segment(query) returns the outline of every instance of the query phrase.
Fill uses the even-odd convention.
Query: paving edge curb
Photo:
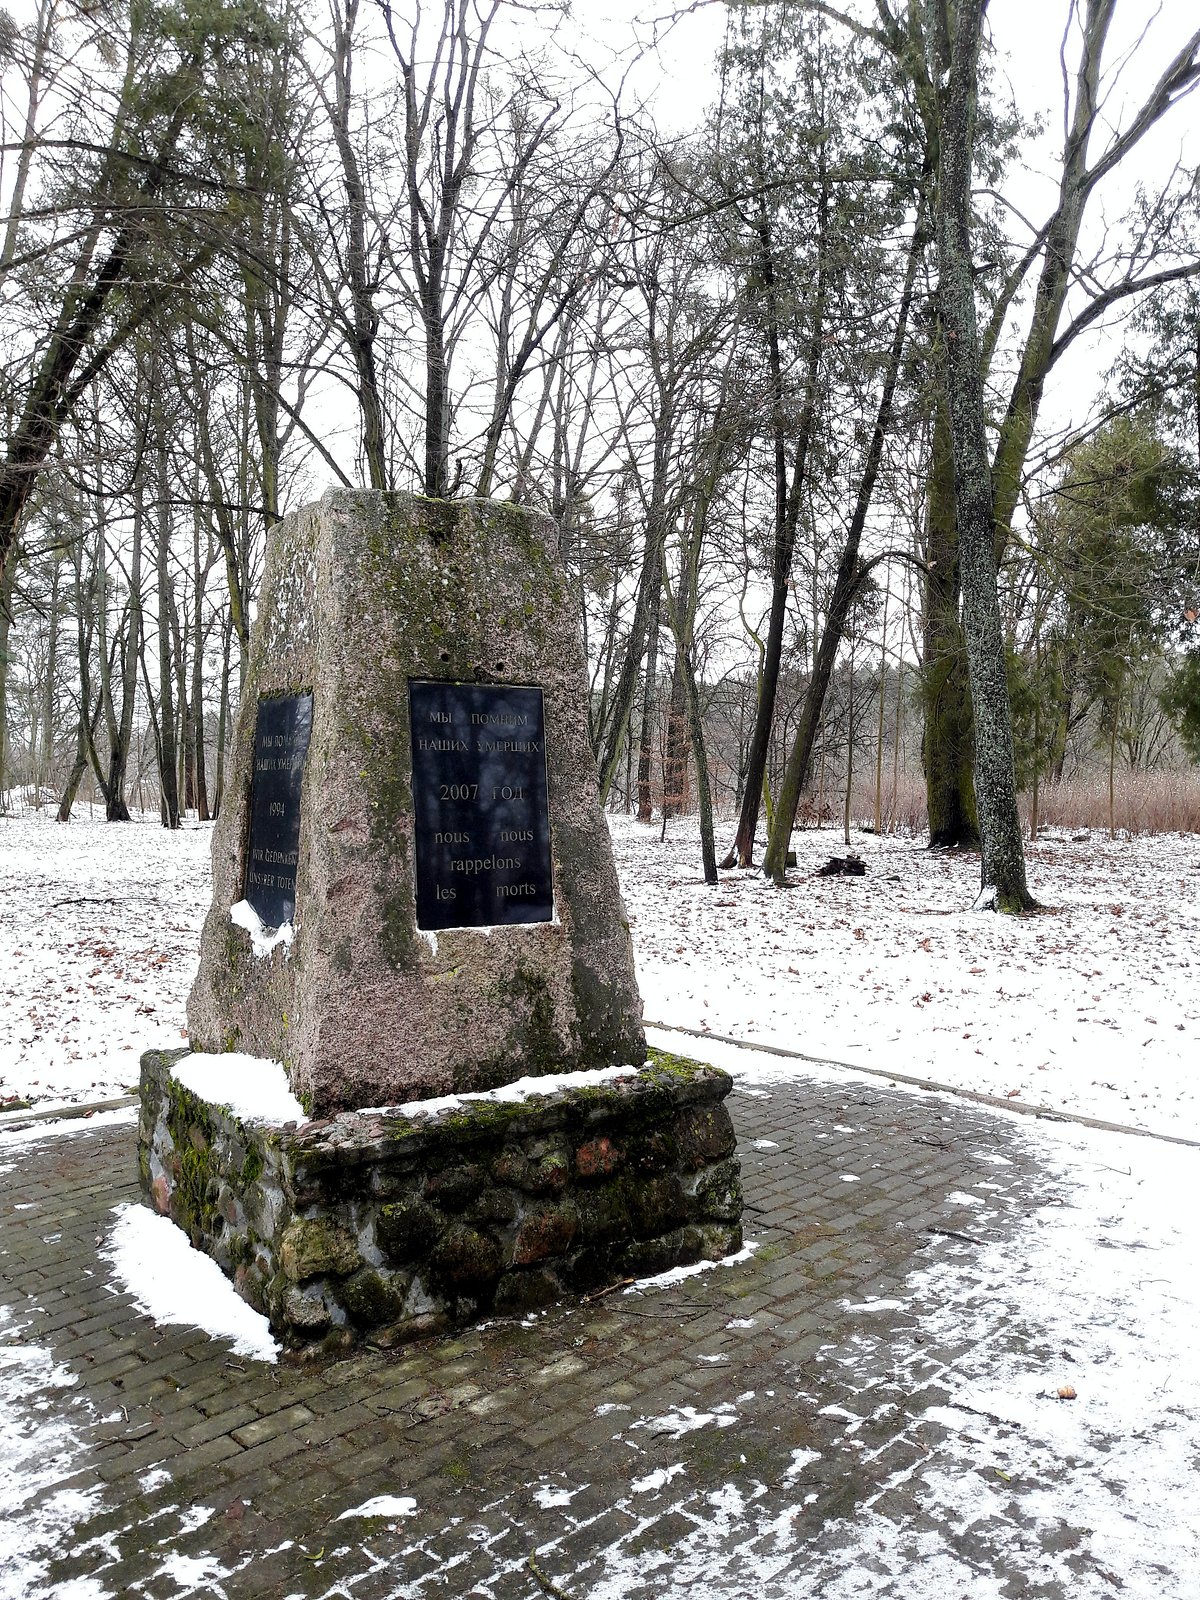
[[[127,1108],[138,1105],[138,1095],[130,1095],[86,1104],[53,1107],[41,1112],[34,1106],[8,1112],[0,1113],[0,1134],[7,1131],[18,1130],[45,1122],[87,1118],[100,1112]]]
[[[1005,1097],[1000,1097],[905,1073],[803,1053],[780,1045],[749,1041],[704,1030],[643,1018],[644,1027],[705,1039],[742,1049],[854,1072],[929,1092],[943,1093],[966,1101],[1045,1120],[1071,1123],[1099,1130],[1125,1134],[1200,1150],[1200,1140],[1082,1115]]]

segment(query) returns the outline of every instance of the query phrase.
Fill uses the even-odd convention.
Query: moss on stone
[[[513,1245],[512,1262],[513,1267],[521,1267],[564,1255],[580,1229],[580,1215],[574,1203],[568,1200],[563,1202],[529,1211],[522,1221]]]
[[[567,1056],[571,1048],[556,1029],[554,1001],[546,974],[519,962],[514,970],[503,979],[502,992],[497,995],[501,1013],[509,1012],[513,1019],[511,1035],[504,1048],[490,1060],[468,1064],[455,1074],[455,1092],[487,1090],[512,1081],[514,1063],[520,1063],[520,1075],[541,1076],[560,1072],[568,1068]]]
[[[690,1082],[701,1076],[718,1071],[709,1065],[669,1052],[649,1046],[646,1056],[646,1068]]]
[[[464,1224],[455,1224],[444,1231],[430,1256],[430,1269],[435,1282],[444,1290],[461,1293],[476,1293],[489,1287],[499,1276],[502,1262],[499,1246],[494,1239]]]
[[[435,1135],[449,1143],[465,1139],[474,1139],[481,1143],[500,1142],[507,1136],[512,1123],[528,1114],[529,1107],[520,1101],[474,1101],[462,1108],[439,1118]],[[512,1081],[510,1073],[502,1082]]]
[[[212,1235],[216,1216],[214,1176],[215,1170],[210,1148],[217,1133],[208,1104],[189,1091],[172,1076],[171,1065],[164,1055],[161,1079],[166,1105],[166,1123],[175,1147],[178,1169],[171,1209],[177,1212],[195,1241],[199,1237]]]
[[[500,1315],[521,1315],[551,1304],[563,1296],[563,1287],[552,1271],[542,1267],[506,1272],[498,1283],[494,1303],[494,1311]]]
[[[676,1139],[679,1158],[685,1170],[692,1171],[707,1167],[732,1155],[736,1147],[736,1136],[728,1113],[724,1105],[719,1102],[696,1106],[680,1120],[676,1128]]]
[[[696,1196],[705,1219],[723,1221],[737,1221],[744,1207],[739,1163],[735,1157],[723,1161],[703,1173],[696,1188]]]
[[[280,1295],[283,1318],[290,1329],[306,1339],[317,1337],[328,1332],[331,1322],[330,1312],[323,1299],[304,1292],[294,1287],[290,1287]]]
[[[480,1166],[473,1162],[455,1164],[430,1172],[427,1176],[425,1184],[425,1197],[447,1211],[456,1212],[464,1209],[481,1193],[485,1180],[484,1173]]]
[[[618,1065],[641,1066],[645,1059],[646,1049],[640,1023],[630,1015],[624,998],[601,978],[587,962],[575,958],[572,964],[571,980],[576,1014],[579,1021],[581,1061],[587,1067]],[[560,830],[557,846],[560,856],[569,857],[573,845],[567,830]],[[568,861],[564,863],[572,876],[580,875],[581,865]]]
[[[252,1138],[242,1165],[240,1176],[241,1184],[245,1187],[249,1187],[257,1183],[263,1174],[265,1163],[262,1149]]]
[[[630,1213],[628,1185],[617,1180],[600,1188],[581,1193],[577,1196],[576,1205],[583,1234],[590,1244],[606,1244],[628,1236],[632,1228]]]
[[[338,1298],[350,1316],[361,1325],[375,1327],[398,1320],[403,1314],[408,1279],[396,1279],[367,1266],[347,1277],[339,1286],[337,1292]]]
[[[395,1263],[407,1263],[421,1258],[430,1250],[442,1226],[442,1220],[434,1208],[419,1201],[409,1200],[395,1203],[385,1203],[379,1207],[376,1219],[376,1241],[389,1260]]]
[[[280,1244],[280,1261],[287,1278],[293,1282],[327,1274],[346,1275],[362,1264],[356,1242],[348,1231],[328,1218],[294,1219],[285,1231]]]
[[[254,1258],[258,1245],[256,1237],[248,1233],[244,1234],[232,1233],[228,1239],[228,1249],[232,1268],[250,1264]]]
[[[494,1304],[514,1310],[615,1279],[737,1249],[741,1195],[736,1158],[716,1159],[731,1141],[720,1074],[685,1058],[658,1051],[642,1074],[566,1091],[547,1101],[476,1101],[441,1119],[370,1117],[347,1144],[344,1126],[263,1135],[195,1096],[169,1076],[175,1056],[146,1057],[138,1165],[147,1179],[154,1150],[175,1190],[171,1209],[251,1301],[263,1304],[287,1342],[314,1345],[337,1323],[339,1342],[363,1338],[389,1347],[475,1318]],[[358,1244],[371,1228],[384,1261]]]

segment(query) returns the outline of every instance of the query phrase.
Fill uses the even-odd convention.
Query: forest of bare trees
[[[984,0],[788,0],[727,6],[715,96],[686,131],[663,131],[614,69],[592,60],[563,5],[458,0],[427,9],[380,0],[37,3],[0,24],[3,127],[0,250],[0,807],[99,805],[113,823],[150,809],[168,826],[218,811],[267,530],[331,484],[509,499],[544,509],[557,523],[592,667],[591,728],[604,802],[657,820],[700,810],[705,876],[752,863],[784,882],[794,827],[809,821],[924,828],[935,846],[981,849],[984,894],[1005,910],[1028,907],[1022,840],[1081,773],[1114,795],[1121,775],[1176,772],[1200,751],[1200,195],[1185,136],[1200,65],[1200,31],[1150,27],[1115,0],[1063,0],[1058,126],[1041,128],[996,59]],[[1060,366],[1090,350],[1090,389],[1068,425],[1043,402]],[[1024,154],[1035,141],[1055,168],[1036,192],[1022,181]]]

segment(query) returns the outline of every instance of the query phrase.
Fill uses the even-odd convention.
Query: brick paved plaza
[[[902,1524],[918,1562],[935,1534],[980,1576],[975,1594],[1058,1595],[1059,1587],[1034,1580],[1040,1535],[1031,1531],[1025,1576],[1013,1575],[979,1523],[936,1527],[921,1515],[922,1483],[945,1423],[927,1413],[954,1397],[960,1348],[926,1345],[914,1318],[893,1303],[910,1273],[940,1259],[973,1259],[977,1234],[1000,1240],[1051,1195],[1023,1149],[1024,1129],[988,1112],[885,1088],[814,1082],[737,1089],[729,1102],[740,1138],[752,1259],[638,1293],[624,1291],[398,1352],[367,1352],[319,1367],[249,1362],[197,1330],[156,1326],[113,1287],[99,1251],[117,1204],[136,1199],[133,1124],[75,1132],[0,1157],[0,1295],[10,1311],[3,1336],[46,1349],[79,1384],[30,1395],[30,1418],[47,1444],[42,1500],[65,1527],[56,1550],[26,1552],[46,1561],[45,1592],[67,1595],[384,1596],[589,1596],[887,1594],[885,1573],[838,1571],[857,1513],[869,1508]],[[412,1497],[412,1514],[360,1519],[341,1515],[380,1494]],[[988,1196],[985,1216],[963,1200],[975,1187]]]

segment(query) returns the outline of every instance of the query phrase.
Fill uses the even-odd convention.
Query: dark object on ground
[[[817,870],[816,876],[836,876],[840,875],[855,876],[866,876],[866,863],[856,855],[852,854],[844,857],[831,856],[826,864]]]

